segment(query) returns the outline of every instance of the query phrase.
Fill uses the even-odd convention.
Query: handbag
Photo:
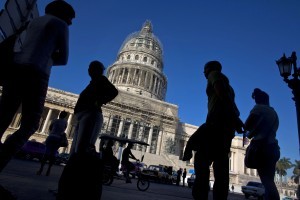
[[[68,145],[68,141],[66,133],[63,133],[61,136],[60,148],[61,147],[67,147]]]
[[[266,140],[251,140],[250,144],[249,145],[246,149],[246,152],[244,162],[246,167],[248,168],[257,169],[261,167],[263,162],[263,147],[265,142],[264,141]]]

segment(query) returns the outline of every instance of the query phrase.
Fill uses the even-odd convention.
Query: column
[[[138,85],[139,87],[141,82],[142,76],[142,69],[140,69],[139,77],[138,81]]]
[[[106,129],[107,133],[110,133],[111,131],[111,129],[113,121],[113,117],[111,114],[109,117],[107,129],[107,131]]]
[[[160,129],[157,139],[157,141],[156,154],[159,155],[160,155],[160,151],[162,136],[162,132]]]
[[[134,126],[133,121],[131,121],[128,132],[128,139],[131,139],[133,130],[133,124]]]
[[[153,87],[152,92],[155,93],[157,80],[157,77],[155,76]]]
[[[122,68],[123,70],[121,77],[121,84],[123,84],[123,80],[125,72],[126,69],[124,68]]]
[[[148,79],[147,81],[148,77],[148,71],[145,72],[144,85],[144,87],[147,91],[147,89],[148,84],[147,86]]]
[[[129,84],[129,79],[131,75],[130,72],[131,74],[131,68],[128,68],[128,72],[126,82],[126,84]]]
[[[156,91],[156,94],[159,94],[161,81],[159,79]]]
[[[47,129],[47,124],[49,123],[49,119],[50,119],[52,113],[52,109],[50,107],[49,110],[47,114],[47,116],[42,129],[41,133],[45,133],[46,127]]]
[[[120,137],[122,133],[123,127],[124,119],[121,118],[121,119],[118,130],[117,136]]]
[[[67,135],[69,135],[69,130],[71,126],[71,122],[73,115],[74,114],[70,113],[67,121],[68,123],[67,127],[65,132],[66,132]]]
[[[153,125],[151,125],[149,133],[149,136],[147,142],[149,145],[150,146],[147,146],[146,152],[149,153],[150,153],[150,149],[152,140],[153,130]]]

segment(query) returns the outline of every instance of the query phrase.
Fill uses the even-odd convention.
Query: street
[[[39,169],[40,163],[37,161],[29,161],[14,159],[7,166],[0,175],[0,184],[11,192],[20,200],[55,200],[55,196],[49,191],[57,189],[57,185],[59,178],[64,166],[60,166],[54,165],[51,172],[50,176],[44,176],[45,172],[41,175],[36,175],[36,171]],[[114,180],[111,186],[103,186],[102,196],[101,200],[132,200],[136,199],[149,200],[176,200],[193,199],[191,193],[191,188],[173,185],[169,185],[154,183],[151,182],[148,190],[144,192],[138,190],[134,178],[131,184],[126,184],[124,180]],[[239,200],[245,198],[243,194],[230,193],[228,200]],[[209,199],[212,199],[211,195]]]

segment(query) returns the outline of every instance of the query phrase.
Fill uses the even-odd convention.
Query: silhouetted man
[[[48,83],[52,66],[61,65],[66,65],[68,60],[69,36],[69,30],[68,26],[72,24],[72,20],[75,16],[75,12],[71,5],[61,0],[57,0],[48,4],[45,9],[45,15],[40,17],[34,18],[29,24],[26,30],[26,35],[22,46],[21,51],[15,53],[14,58],[14,63],[11,67],[3,84],[2,96],[0,104],[0,138],[1,138],[11,122],[16,112],[22,103],[21,120],[21,127],[2,143],[0,141],[0,172],[5,167],[12,157],[27,141],[35,132],[39,126],[41,116],[43,112],[46,95],[48,87]]]
[[[210,169],[210,166],[213,162],[213,166],[215,181],[213,188],[213,200],[227,200],[229,184],[229,155],[232,140],[235,134],[235,131],[242,132],[243,123],[239,118],[239,112],[234,100],[235,95],[227,77],[221,72],[222,68],[221,64],[217,61],[211,61],[206,63],[204,69],[204,74],[207,79],[207,86],[206,91],[208,99],[208,112],[206,120],[206,126],[202,140],[205,140],[205,145],[198,150],[195,155],[195,169],[196,177],[192,193],[195,200],[208,200],[208,193]]]
[[[121,162],[122,164],[126,169],[125,175],[126,179],[126,183],[131,183],[130,176],[129,178],[130,171],[132,171],[135,167],[133,163],[131,162],[130,162],[129,158],[136,160],[137,160],[134,155],[132,154],[131,149],[133,146],[133,144],[132,143],[128,143],[127,147],[123,150],[122,156],[122,160]]]

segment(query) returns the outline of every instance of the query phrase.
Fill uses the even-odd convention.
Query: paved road
[[[45,172],[40,176],[36,175],[36,172],[39,168],[39,162],[13,159],[0,175],[0,184],[10,191],[20,200],[55,200],[54,195],[48,190],[55,190],[61,173],[63,169],[63,166],[53,166],[52,172],[49,177],[45,176]],[[149,188],[146,192],[142,192],[137,189],[135,180],[133,180],[132,184],[126,184],[124,180],[115,180],[111,186],[103,186],[102,200],[136,200],[134,199],[142,200],[192,200],[191,192],[190,188],[181,186],[157,184],[158,183],[151,183]],[[228,199],[231,200],[239,200],[244,199],[244,196],[240,194],[233,194],[231,193]]]

